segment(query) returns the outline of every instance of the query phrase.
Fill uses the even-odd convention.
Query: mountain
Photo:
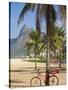
[[[24,26],[21,30],[18,37],[14,39],[11,39],[9,40],[10,44],[10,58],[23,58],[21,57],[26,56],[26,50],[25,45],[27,41],[28,43],[29,39],[29,33],[30,33],[32,29],[26,29],[28,28]]]

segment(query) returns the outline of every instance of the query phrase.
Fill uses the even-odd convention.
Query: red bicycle
[[[39,68],[37,71],[37,74],[38,72],[37,76],[34,76],[30,81],[30,86],[41,86],[42,84],[42,80],[46,86],[46,84],[45,75],[43,75],[39,72]],[[59,73],[59,70],[51,70],[50,72],[49,81],[49,85],[58,85],[59,81],[58,77],[54,74]]]

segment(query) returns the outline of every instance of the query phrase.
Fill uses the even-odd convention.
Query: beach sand
[[[30,81],[32,77],[37,75],[37,73],[34,69],[34,67],[35,63],[33,62],[29,62],[22,59],[11,59],[10,62],[10,74],[9,72],[10,78],[9,78],[11,82],[10,84],[12,88],[15,87],[29,87],[30,85]],[[59,85],[65,85],[66,83],[66,70],[62,71],[64,70],[60,71],[60,73],[56,74],[59,80]],[[44,74],[46,73],[44,73],[45,71],[46,64],[44,63],[37,63],[37,68],[39,68],[43,75]],[[50,64],[50,67],[58,67],[58,65],[56,64]],[[42,80],[42,86],[46,85],[44,84]]]

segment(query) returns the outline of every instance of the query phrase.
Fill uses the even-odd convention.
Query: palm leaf
[[[21,23],[23,20],[25,15],[31,8],[31,4],[29,2],[27,5],[26,3],[20,14],[18,20],[17,24]]]

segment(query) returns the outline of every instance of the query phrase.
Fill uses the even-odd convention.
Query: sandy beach
[[[30,81],[32,77],[37,75],[37,73],[34,69],[34,64],[36,63],[32,62],[30,62],[20,59],[18,59],[14,60],[16,59],[11,59],[10,62],[10,79],[11,83],[10,83],[12,88],[15,87],[26,87],[24,86],[29,87],[30,85]],[[57,74],[56,74],[59,80],[59,85],[65,85],[66,83],[66,70],[65,69],[63,70],[59,70],[61,71]],[[40,69],[40,73],[41,71],[44,76],[45,72],[44,74],[46,65],[45,63],[39,63],[38,61],[37,65],[37,69],[38,67]],[[50,64],[50,68],[54,67],[52,68],[56,67],[55,68],[57,67],[58,69],[58,65],[56,64]],[[42,82],[42,86],[44,86],[43,80]]]

